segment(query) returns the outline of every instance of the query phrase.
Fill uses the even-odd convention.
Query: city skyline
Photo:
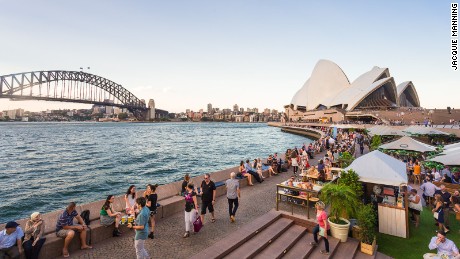
[[[324,3],[298,1],[281,4],[275,1],[218,3],[207,1],[189,3],[141,2],[135,5],[119,1],[113,2],[102,1],[95,3],[83,0],[78,6],[63,2],[56,6],[53,2],[14,1],[2,3],[6,11],[0,18],[0,29],[9,39],[0,42],[0,56],[0,75],[30,71],[60,69],[77,71],[83,66],[84,71],[104,77],[122,85],[142,100],[155,99],[156,107],[175,113],[190,109],[196,111],[211,103],[217,107],[231,108],[237,102],[241,107],[282,109],[310,75],[318,59],[332,60],[340,64],[352,81],[364,71],[370,70],[373,66],[388,67],[397,84],[410,79],[417,87],[422,107],[429,108],[455,107],[460,90],[457,86],[460,81],[460,72],[450,70],[450,2],[387,2],[367,4],[335,1]],[[92,105],[37,101],[11,101],[0,98],[0,110],[23,108],[33,111],[52,109],[74,109],[87,108]],[[92,5],[90,12],[85,6]]]

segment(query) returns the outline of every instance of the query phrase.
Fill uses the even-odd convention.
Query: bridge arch
[[[37,71],[12,74],[0,76],[0,98],[9,98],[15,100],[39,100],[69,102],[95,104],[100,105],[113,106],[127,109],[135,115],[137,119],[144,120],[148,110],[145,103],[121,85],[102,77],[92,74],[80,71],[73,71],[53,70],[51,71]]]

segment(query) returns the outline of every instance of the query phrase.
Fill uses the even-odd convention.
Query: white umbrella
[[[410,137],[405,136],[395,141],[380,146],[380,148],[386,149],[397,150],[406,150],[420,152],[427,152],[434,151],[437,149],[434,147],[418,141]]]
[[[429,160],[432,161],[433,161],[441,163],[445,165],[456,166],[456,165],[460,165],[460,152],[456,152],[445,155],[438,156]]]
[[[409,126],[402,131],[407,132],[414,134],[427,135],[450,135],[450,134],[430,127],[418,126]]]
[[[346,171],[352,168],[360,177],[360,181],[363,182],[396,186],[398,186],[403,183],[407,184],[406,164],[401,161],[383,153],[377,150],[360,157],[353,161],[351,165],[344,169]]]
[[[368,129],[369,133],[369,135],[373,136],[374,135],[379,135],[383,136],[387,135],[388,136],[392,135],[407,136],[408,134],[403,132],[403,131],[397,129],[390,126],[378,125]]]

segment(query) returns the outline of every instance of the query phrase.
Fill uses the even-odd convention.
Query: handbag
[[[194,231],[195,233],[199,232],[203,225],[201,219],[201,218],[198,214],[197,212],[197,217],[195,221],[193,223]]]
[[[325,233],[325,228],[319,227],[319,236],[320,236],[324,237]]]
[[[439,214],[438,212],[434,212],[434,217],[437,221],[438,220]]]

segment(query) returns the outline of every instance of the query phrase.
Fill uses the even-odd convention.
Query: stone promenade
[[[200,232],[185,239],[181,236],[185,233],[184,213],[178,213],[170,217],[157,220],[154,240],[150,239],[146,240],[146,247],[149,253],[152,258],[188,258],[225,237],[234,231],[249,223],[256,218],[275,208],[276,204],[276,184],[286,180],[292,175],[292,171],[282,173],[278,176],[266,178],[264,182],[260,184],[256,182],[254,186],[248,186],[241,189],[241,196],[239,208],[236,215],[236,223],[230,223],[228,213],[228,204],[225,196],[218,197],[215,205],[216,223],[210,223],[211,215],[206,215],[204,226]],[[127,259],[136,258],[134,246],[133,242],[134,232],[126,228],[121,228],[124,232],[121,237],[111,238],[99,243],[95,244],[92,250],[79,251],[71,254],[71,258],[120,258]],[[314,164],[325,154],[318,154],[309,162]],[[280,203],[280,209],[290,211],[290,205]],[[295,212],[306,214],[306,210],[301,211],[300,206]]]

